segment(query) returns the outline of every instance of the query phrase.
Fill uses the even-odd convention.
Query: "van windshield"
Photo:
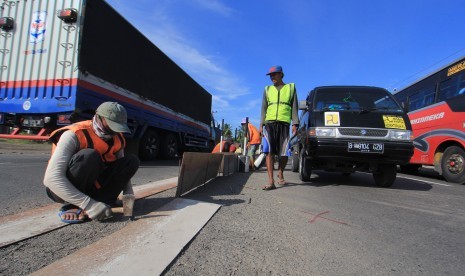
[[[355,87],[341,88],[321,88],[317,90],[313,100],[314,105],[313,107],[315,111],[344,110],[348,110],[364,112],[374,112],[379,111],[384,112],[388,111],[393,112],[402,112],[402,109],[389,92],[383,89],[379,89],[367,87]]]

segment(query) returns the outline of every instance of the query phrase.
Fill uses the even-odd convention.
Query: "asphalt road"
[[[463,211],[465,204],[465,186],[447,183],[433,173],[426,171],[420,175],[399,175],[392,188],[379,188],[374,185],[371,175],[360,173],[347,177],[338,174],[315,171],[310,183],[301,183],[297,174],[286,170],[285,176],[289,184],[272,191],[262,191],[261,187],[266,181],[266,173],[263,169],[252,173],[237,173],[231,176],[219,177],[188,194],[186,198],[223,205],[209,222],[165,271],[164,275],[462,275],[465,270],[465,215]],[[0,275],[24,275],[34,271],[124,227],[129,222],[116,218],[104,223],[94,222],[69,226],[0,249]],[[10,205],[8,211],[2,210],[2,216],[49,203],[40,185],[48,155],[42,152],[6,153],[0,143],[0,157],[2,188],[1,203]],[[143,165],[135,180],[138,185],[178,175],[176,161],[166,163],[159,161]],[[156,209],[173,199],[175,190],[171,190],[136,202],[136,213]],[[14,171],[19,165],[24,166],[22,170]]]
[[[0,165],[2,169],[0,171],[0,180],[1,186],[4,192],[0,193],[0,202],[4,205],[0,209],[0,216],[15,214],[31,208],[36,208],[50,204],[52,201],[47,197],[43,183],[44,174],[50,155],[51,145],[46,143],[37,143],[5,142],[0,140]],[[161,160],[146,162],[142,163],[136,175],[132,180],[133,185],[137,186],[155,181],[166,179],[178,176],[179,159],[174,160]]]

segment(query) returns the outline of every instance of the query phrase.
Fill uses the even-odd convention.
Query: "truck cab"
[[[305,101],[298,102],[301,112],[300,123],[292,149],[292,170],[299,172],[300,179],[305,182],[309,182],[312,170],[323,170],[340,173],[347,175],[357,171],[372,173],[376,184],[382,187],[389,187],[395,182],[397,171],[397,165],[407,164],[413,153],[413,148],[411,125],[405,112],[388,91],[382,88],[363,86],[324,86],[314,88],[308,95]]]

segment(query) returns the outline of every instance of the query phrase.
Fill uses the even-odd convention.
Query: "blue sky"
[[[249,117],[252,123],[258,127],[264,86],[271,84],[266,74],[270,66],[277,64],[282,65],[285,74],[284,81],[296,83],[299,100],[304,100],[309,90],[319,85],[369,85],[382,87],[392,91],[401,88],[465,55],[465,29],[463,21],[465,6],[465,0],[395,0],[387,1],[365,0],[305,0],[269,1],[193,0],[107,0],[113,7],[191,76],[213,96],[213,110],[218,121],[224,120],[234,128],[239,127],[242,118]]]

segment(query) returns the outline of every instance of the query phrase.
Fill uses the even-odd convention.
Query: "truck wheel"
[[[163,139],[161,145],[161,153],[163,157],[167,159],[171,159],[175,158],[178,154],[178,143],[176,138],[174,134],[167,134]]]
[[[446,181],[453,183],[465,184],[465,151],[459,147],[455,146],[451,146],[445,150],[441,160],[442,173]]]
[[[299,177],[301,181],[306,182],[310,182],[311,170],[310,159],[309,161],[306,157],[306,153],[305,155],[304,150],[303,148],[300,152],[299,161]]]
[[[153,130],[147,130],[141,139],[139,147],[139,155],[140,159],[145,161],[152,160],[156,159],[158,155],[160,142],[158,134]]]
[[[299,170],[299,158],[298,154],[293,151],[291,157],[291,168],[292,172],[298,172]]]
[[[405,165],[401,165],[400,167],[400,170],[402,173],[413,174],[418,172],[419,168],[423,167],[421,166],[423,165],[415,164],[409,164]]]
[[[377,186],[382,187],[391,187],[394,182],[396,178],[397,172],[397,166],[394,164],[386,164],[384,165],[379,165],[379,167],[378,171],[373,173],[373,177],[375,182]]]

